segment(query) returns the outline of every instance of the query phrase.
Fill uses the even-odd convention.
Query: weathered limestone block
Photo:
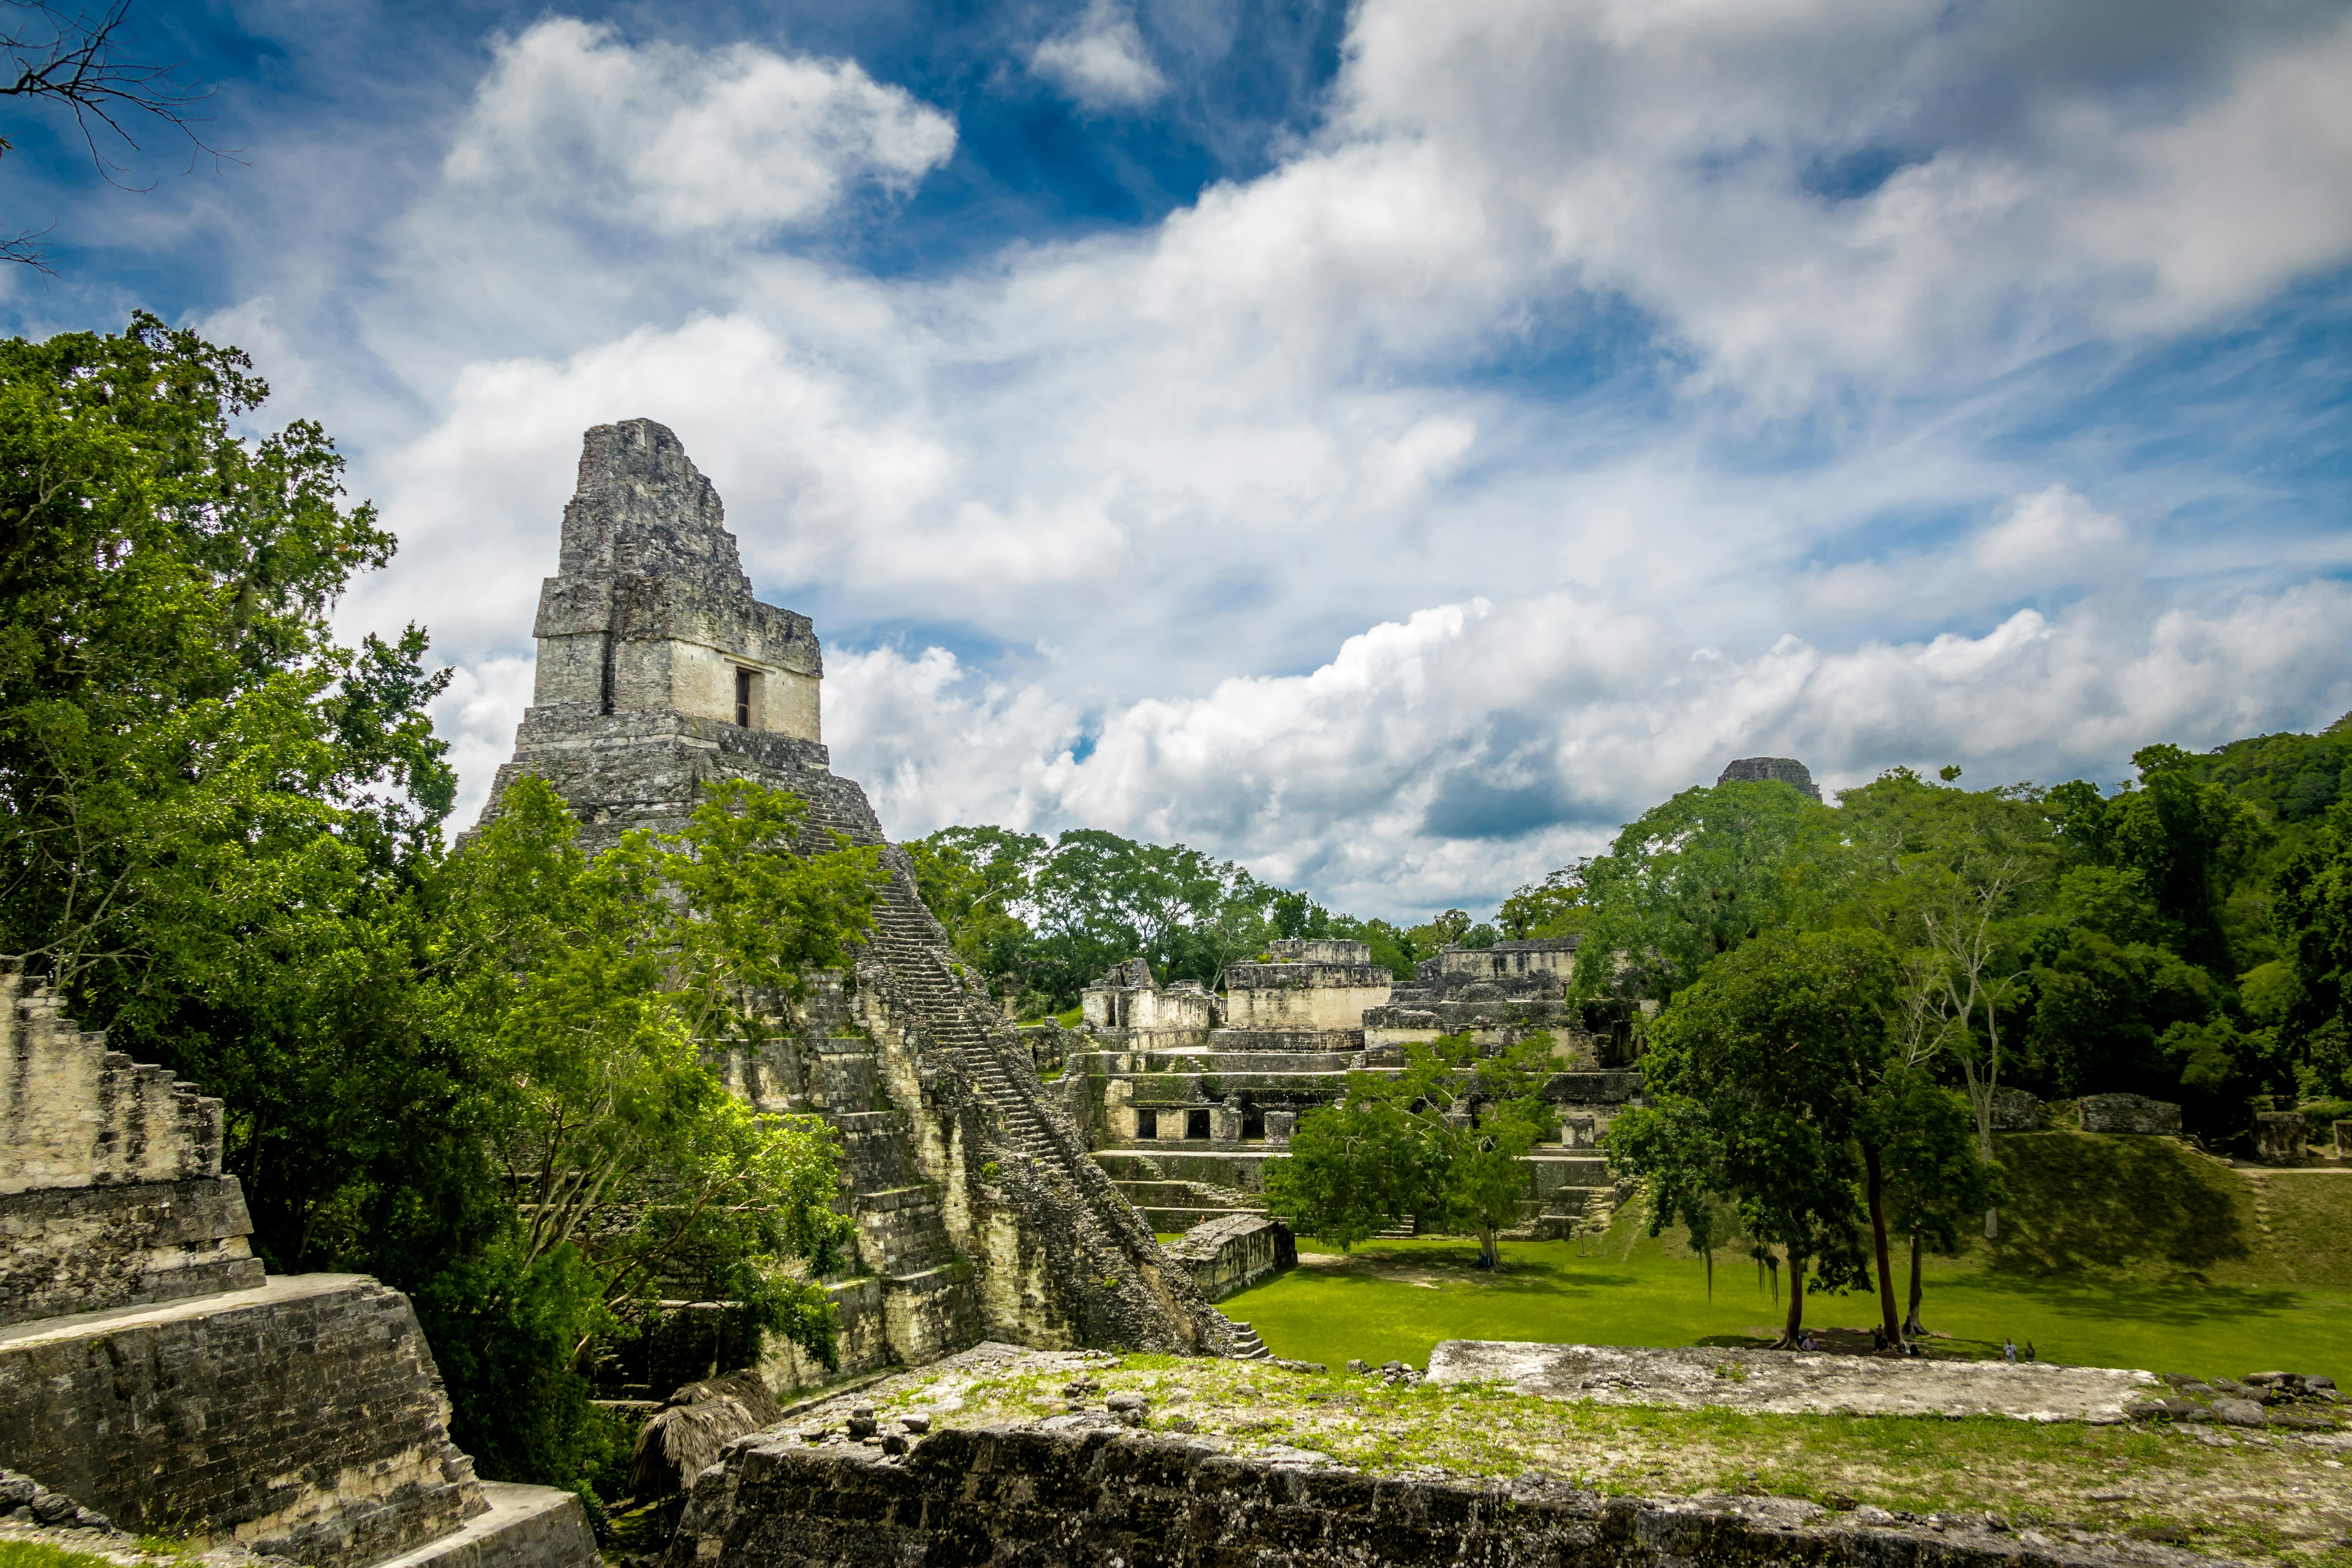
[[[1125,1431],[1067,1432],[1019,1427],[933,1431],[901,1459],[856,1444],[809,1450],[791,1433],[749,1438],[698,1480],[663,1568],[832,1568],[843,1564],[1050,1563],[1073,1568],[1150,1564],[1179,1568],[1336,1568],[1371,1563],[1478,1563],[1489,1568],[2194,1568],[2211,1560],[2163,1547],[2078,1545],[2020,1537],[1956,1518],[1904,1525],[1881,1510],[1839,1516],[1813,1503],[1771,1497],[1666,1501],[1601,1495],[1538,1476],[1505,1483],[1407,1480],[1363,1474],[1297,1449],[1234,1456],[1198,1443]]]
[[[0,1460],[135,1529],[213,1532],[321,1568],[357,1568],[447,1535],[483,1507],[470,1461],[448,1441],[447,1408],[436,1367],[405,1297],[363,1276],[310,1275],[276,1279],[251,1290],[157,1306],[68,1316],[0,1331]]]
[[[2092,1132],[2178,1135],[2181,1130],[2181,1110],[2179,1105],[2129,1094],[2107,1094],[2084,1097],[2077,1102],[2082,1131]]]
[[[2352,1159],[2352,1121],[2337,1120],[2333,1122],[2332,1126],[2335,1152],[2339,1159]]]
[[[1432,1350],[1426,1378],[1430,1384],[1497,1382],[1528,1394],[1601,1403],[1696,1408],[1712,1405],[1777,1414],[1850,1412],[1876,1415],[2001,1415],[2034,1421],[2076,1420],[2109,1425],[2129,1419],[2132,1405],[2162,1384],[2146,1371],[2036,1363],[1884,1359],[1839,1354],[1692,1347],[1659,1348],[1444,1340]]]
[[[2255,1158],[2264,1164],[2298,1165],[2308,1163],[2307,1121],[2300,1111],[2266,1111],[2257,1113],[2254,1125]]]
[[[1993,1089],[1990,1099],[1991,1126],[1997,1131],[2032,1131],[2040,1130],[2042,1121],[2042,1102],[2037,1097],[2022,1089],[2007,1088]]]
[[[543,1487],[483,1481],[479,1489],[487,1507],[453,1533],[374,1564],[369,1568],[600,1568],[601,1557],[579,1500],[573,1493]]]
[[[1221,1300],[1297,1263],[1296,1240],[1287,1225],[1266,1215],[1235,1214],[1194,1226],[1167,1247],[1170,1254],[1188,1268],[1205,1297],[1213,1301]]]
[[[0,1325],[261,1285],[263,1265],[251,1256],[246,1238],[251,1228],[238,1181],[228,1178],[50,1189],[0,1194]]]
[[[220,1103],[175,1080],[169,1072],[106,1048],[104,1034],[80,1031],[45,987],[26,986],[19,960],[0,958],[0,1124],[8,1130],[0,1146],[0,1194],[123,1182],[174,1182],[219,1176],[221,1149]]]

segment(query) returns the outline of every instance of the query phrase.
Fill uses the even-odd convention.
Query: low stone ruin
[[[1722,1497],[1670,1500],[1605,1495],[1540,1475],[1503,1481],[1377,1477],[1336,1464],[1321,1454],[1279,1447],[1234,1454],[1201,1441],[1115,1429],[1049,1430],[1050,1423],[810,1447],[789,1432],[750,1439],[697,1483],[663,1568],[815,1568],[844,1563],[1045,1563],[1100,1568],[1250,1564],[1264,1568],[1369,1563],[1550,1564],[1559,1568],[1777,1568],[1796,1563],[1822,1568],[2210,1568],[2211,1560],[2176,1548],[2135,1542],[2078,1544],[2016,1534],[1991,1517],[1921,1519],[1869,1507],[1843,1513],[1795,1498]]]
[[[1997,1088],[1990,1091],[1990,1121],[1995,1131],[2032,1131],[2041,1130],[2043,1124],[2043,1106],[2040,1099],[2028,1091],[2013,1088]]]
[[[2159,1379],[2143,1371],[2000,1362],[1885,1358],[1832,1353],[1703,1347],[1655,1348],[1446,1340],[1433,1348],[1426,1376],[1431,1384],[1500,1383],[1526,1394],[1612,1404],[1695,1408],[1710,1405],[1775,1414],[2000,1415],[2036,1421],[2122,1422],[2138,1401],[2161,1393]]]
[[[2256,1113],[2253,1130],[2255,1159],[2262,1163],[2286,1166],[2303,1165],[2310,1162],[2306,1119],[2301,1112],[2272,1110]]]
[[[1202,1223],[1168,1246],[1169,1254],[1185,1266],[1209,1300],[1221,1300],[1297,1264],[1296,1241],[1287,1225],[1263,1214],[1240,1213]]]
[[[0,969],[0,1463],[125,1528],[221,1538],[319,1568],[590,1568],[597,1557],[577,1500],[566,1491],[483,1483],[447,1435],[448,1407],[433,1358],[404,1296],[361,1275],[265,1277],[246,1239],[251,1229],[236,1179],[222,1174],[221,1105],[82,1031],[9,960]]]
[[[2076,1104],[2082,1131],[2092,1132],[2177,1136],[2182,1131],[2181,1109],[2179,1105],[2127,1093],[2084,1096]]]

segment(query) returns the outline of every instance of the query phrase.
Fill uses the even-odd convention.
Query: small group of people
[[[2037,1359],[2033,1343],[2029,1340],[2024,1346],[2021,1356],[2020,1348],[2013,1339],[2005,1339],[2003,1352],[2004,1360],[2014,1364],[2019,1362],[2032,1363]]]
[[[1885,1353],[1891,1349],[1897,1355],[1906,1357],[1917,1357],[1922,1353],[1916,1342],[1899,1338],[1890,1341],[1882,1328],[1873,1327],[1872,1333],[1874,1352]]]

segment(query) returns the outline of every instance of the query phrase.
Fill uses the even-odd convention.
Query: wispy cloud
[[[1167,81],[1153,63],[1132,11],[1112,0],[1094,0],[1073,24],[1039,43],[1030,56],[1032,69],[1055,82],[1083,104],[1092,108],[1133,108],[1150,103],[1167,92]]]

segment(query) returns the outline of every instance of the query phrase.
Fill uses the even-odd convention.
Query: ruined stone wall
[[[663,1568],[830,1568],[849,1564],[1053,1564],[1059,1568],[1353,1568],[1365,1563],[1474,1563],[1494,1568],[2105,1568],[2128,1563],[2184,1568],[2210,1561],[2168,1548],[2035,1544],[1959,1520],[1905,1527],[1879,1510],[1843,1516],[1790,1499],[1717,1499],[1674,1502],[1601,1495],[1535,1476],[1503,1484],[1386,1479],[1313,1463],[1313,1456],[1238,1456],[1156,1436],[1002,1429],[936,1431],[899,1459],[857,1446],[808,1451],[789,1433],[748,1439],[698,1480]]]
[[[214,1531],[320,1568],[353,1568],[452,1532],[480,1506],[470,1463],[447,1439],[447,1407],[430,1353],[404,1296],[364,1277],[313,1275],[282,1279],[230,1298],[187,1300],[108,1316],[82,1315],[0,1330],[0,1460],[136,1530]]]
[[[1434,958],[1416,965],[1418,980],[1442,979],[1457,984],[1486,980],[1509,986],[1511,982],[1539,977],[1560,988],[1570,979],[1580,938],[1571,937],[1500,941],[1485,949],[1447,948]],[[1548,988],[1543,994],[1557,995],[1560,992]]]
[[[154,1302],[258,1286],[264,1275],[246,1239],[252,1227],[236,1178],[42,1190],[0,1195],[0,1326],[58,1315]]]
[[[144,1066],[106,1047],[104,1033],[80,1031],[46,992],[26,989],[18,962],[0,959],[0,1124],[8,1130],[0,1146],[0,1194],[114,1183],[170,1182],[216,1177],[220,1174],[220,1101],[203,1097],[159,1067]]]
[[[1387,1004],[1395,981],[1386,967],[1368,963],[1278,962],[1229,964],[1224,975],[1227,1025],[1239,1031],[1336,1031],[1360,1028],[1366,1010]]]
[[[239,1184],[221,1174],[221,1107],[163,1070],[107,1049],[103,1034],[80,1030],[44,988],[27,986],[18,963],[0,959],[0,1325],[59,1314],[114,1308],[257,1285],[263,1274],[245,1238],[250,1228]]]
[[[753,676],[752,731],[819,740],[820,651],[808,618],[753,600],[716,490],[695,468],[672,432],[649,420],[594,427],[584,439],[576,493],[565,511],[559,575],[544,582],[534,631],[540,644],[533,707],[604,714],[657,710],[730,724],[736,716],[736,670]]]
[[[1232,1215],[1192,1227],[1167,1250],[1190,1270],[1196,1283],[1210,1300],[1221,1300],[1297,1263],[1296,1240],[1288,1226],[1264,1214]]]

